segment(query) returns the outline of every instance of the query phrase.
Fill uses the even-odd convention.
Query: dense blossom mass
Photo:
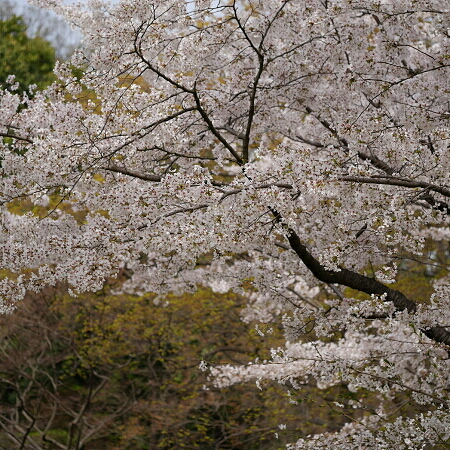
[[[450,238],[450,166],[449,149],[450,9],[447,0],[197,0],[121,0],[115,5],[99,0],[69,6],[58,0],[33,0],[36,5],[52,9],[82,30],[85,48],[54,68],[59,81],[43,91],[17,95],[13,76],[0,98],[1,170],[1,201],[0,256],[5,276],[0,283],[3,311],[9,311],[25,294],[62,281],[69,284],[73,294],[99,289],[107,278],[122,273],[128,277],[122,289],[131,292],[183,292],[204,284],[219,292],[233,290],[249,297],[244,321],[282,322],[286,330],[286,347],[273,351],[273,360],[258,364],[209,368],[218,386],[253,379],[277,379],[300,391],[302,383],[314,378],[320,388],[344,383],[352,394],[352,405],[365,413],[339,431],[293,442],[292,449],[423,448],[427,445],[444,445],[450,441],[449,408],[450,282],[443,259],[433,258]],[[411,297],[393,286],[403,265],[411,261],[441,270],[433,282],[431,295]],[[406,395],[417,411],[404,416],[383,406],[397,395]],[[376,409],[363,405],[370,391],[381,398]],[[19,204],[29,205],[29,214],[15,213]]]

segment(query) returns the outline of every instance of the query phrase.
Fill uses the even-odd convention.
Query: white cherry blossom
[[[273,360],[246,366],[210,367],[217,386],[248,380],[277,379],[298,388],[308,377],[322,387],[343,383],[356,393],[363,389],[377,393],[382,400],[407,391],[415,403],[428,409],[414,416],[388,420],[381,409],[337,432],[298,440],[291,449],[340,448],[420,448],[449,442],[449,407],[450,278],[439,275],[431,298],[410,298],[391,287],[406,257],[427,265],[426,245],[440,246],[449,239],[450,195],[449,121],[450,9],[446,0],[277,0],[249,1],[121,0],[114,4],[99,0],[69,5],[60,0],[33,0],[34,4],[57,11],[82,32],[85,48],[75,53],[71,62],[55,67],[59,81],[42,92],[21,96],[8,86],[0,94],[0,206],[0,259],[4,277],[0,282],[1,311],[9,312],[26,293],[64,280],[74,294],[100,289],[106,279],[125,271],[129,277],[122,289],[134,293],[192,291],[201,283],[221,293],[231,289],[249,298],[243,319],[283,323],[286,330],[286,347],[273,352]],[[347,287],[369,295],[366,300],[349,295]],[[318,339],[307,343],[302,335],[313,331]],[[438,262],[443,271],[449,269],[445,261]],[[327,293],[326,303],[318,292]]]

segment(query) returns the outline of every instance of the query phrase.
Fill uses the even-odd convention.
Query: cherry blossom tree
[[[365,413],[340,431],[293,442],[292,449],[338,448],[421,448],[448,444],[450,437],[449,390],[450,282],[445,261],[426,259],[426,245],[445,246],[449,238],[450,194],[449,123],[450,9],[446,0],[243,0],[239,1],[123,0],[113,6],[101,0],[67,6],[58,0],[33,0],[38,6],[54,9],[82,31],[86,50],[77,52],[68,64],[58,64],[55,71],[60,81],[44,91],[22,96],[14,94],[14,79],[10,76],[11,87],[1,93],[0,132],[4,139],[1,149],[1,262],[5,275],[0,285],[5,313],[26,293],[63,281],[72,286],[72,294],[101,288],[107,277],[128,274],[123,289],[130,292],[182,292],[203,284],[221,292],[233,290],[249,297],[244,320],[282,321],[286,331],[286,347],[273,352],[273,360],[247,366],[225,366],[209,368],[218,386],[250,379],[278,379],[301,391],[302,382],[313,377],[320,388],[344,383],[356,396],[351,405]],[[419,264],[440,266],[440,274],[433,282],[431,295],[414,297],[395,288],[399,268],[412,258]],[[388,410],[386,403],[397,395],[407,395],[410,403],[420,406],[416,414],[402,415]],[[380,399],[377,410],[364,405],[363,391],[377,393]],[[13,213],[18,204],[30,209],[26,214]]]

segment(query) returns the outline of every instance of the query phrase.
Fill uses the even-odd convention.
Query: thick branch
[[[32,144],[33,144],[33,141],[31,139],[19,136],[14,135],[9,133],[0,133],[0,136],[3,137],[9,138],[26,142]]]
[[[291,247],[314,276],[321,281],[326,283],[343,285],[368,294],[381,296],[386,294],[386,300],[392,302],[398,311],[402,311],[406,310],[411,313],[415,312],[417,308],[416,303],[409,299],[399,291],[389,288],[376,280],[357,273],[344,268],[339,271],[334,271],[326,269],[315,259],[306,247],[300,240],[299,236],[291,229],[289,229],[288,240]],[[443,327],[433,327],[426,330],[420,330],[429,338],[439,343],[450,345],[450,333]],[[276,213],[277,221],[281,220],[280,215]]]
[[[406,310],[410,312],[415,312],[416,308],[416,304],[412,301],[408,299],[400,292],[389,288],[372,278],[367,277],[343,268],[339,271],[332,271],[324,268],[311,254],[304,244],[302,244],[298,236],[294,231],[290,230],[288,238],[291,247],[296,253],[311,272],[317,278],[321,281],[327,283],[343,285],[366,293],[370,295],[374,294],[380,296],[386,294],[386,300],[393,302],[398,311]]]
[[[379,159],[376,155],[372,154],[368,154],[358,150],[358,154],[359,158],[365,161],[369,161],[373,166],[381,170],[390,175],[393,175],[396,171],[391,167],[383,161]]]
[[[144,174],[124,169],[116,167],[102,167],[102,169],[108,171],[118,173],[132,177],[140,179],[147,181],[160,182],[162,178],[160,176],[149,174]]]
[[[411,188],[423,188],[432,191],[436,192],[446,197],[450,197],[450,190],[446,188],[430,183],[421,181],[411,180],[391,176],[387,177],[375,176],[371,177],[349,176],[342,176],[337,179],[341,181],[346,181],[369,184],[382,184],[386,185],[399,186]]]

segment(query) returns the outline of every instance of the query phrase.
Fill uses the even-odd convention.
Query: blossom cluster
[[[217,385],[267,378],[288,382],[299,388],[313,378],[320,388],[342,383],[356,393],[364,389],[390,399],[397,392],[409,392],[413,401],[430,409],[411,419],[381,420],[382,413],[349,425],[337,433],[302,439],[291,448],[415,448],[448,440],[448,359],[450,312],[450,278],[441,275],[434,284],[432,297],[411,299],[393,288],[405,261],[416,260],[418,265],[446,267],[444,261],[427,261],[426,247],[440,247],[449,238],[450,184],[448,81],[450,61],[449,8],[446,0],[292,0],[248,1],[122,0],[113,4],[98,0],[68,5],[61,0],[33,0],[34,4],[60,13],[83,33],[85,48],[54,69],[59,81],[43,91],[20,95],[8,86],[0,92],[0,223],[1,302],[3,311],[10,311],[26,292],[62,281],[69,284],[73,294],[98,290],[107,278],[127,272],[123,290],[138,293],[188,292],[201,283],[219,292],[234,290],[249,298],[243,320],[282,323],[286,331],[286,347],[273,352],[273,360],[246,366],[210,367]],[[305,332],[315,332],[313,342],[303,340]],[[364,298],[346,291],[346,287],[369,295]]]

